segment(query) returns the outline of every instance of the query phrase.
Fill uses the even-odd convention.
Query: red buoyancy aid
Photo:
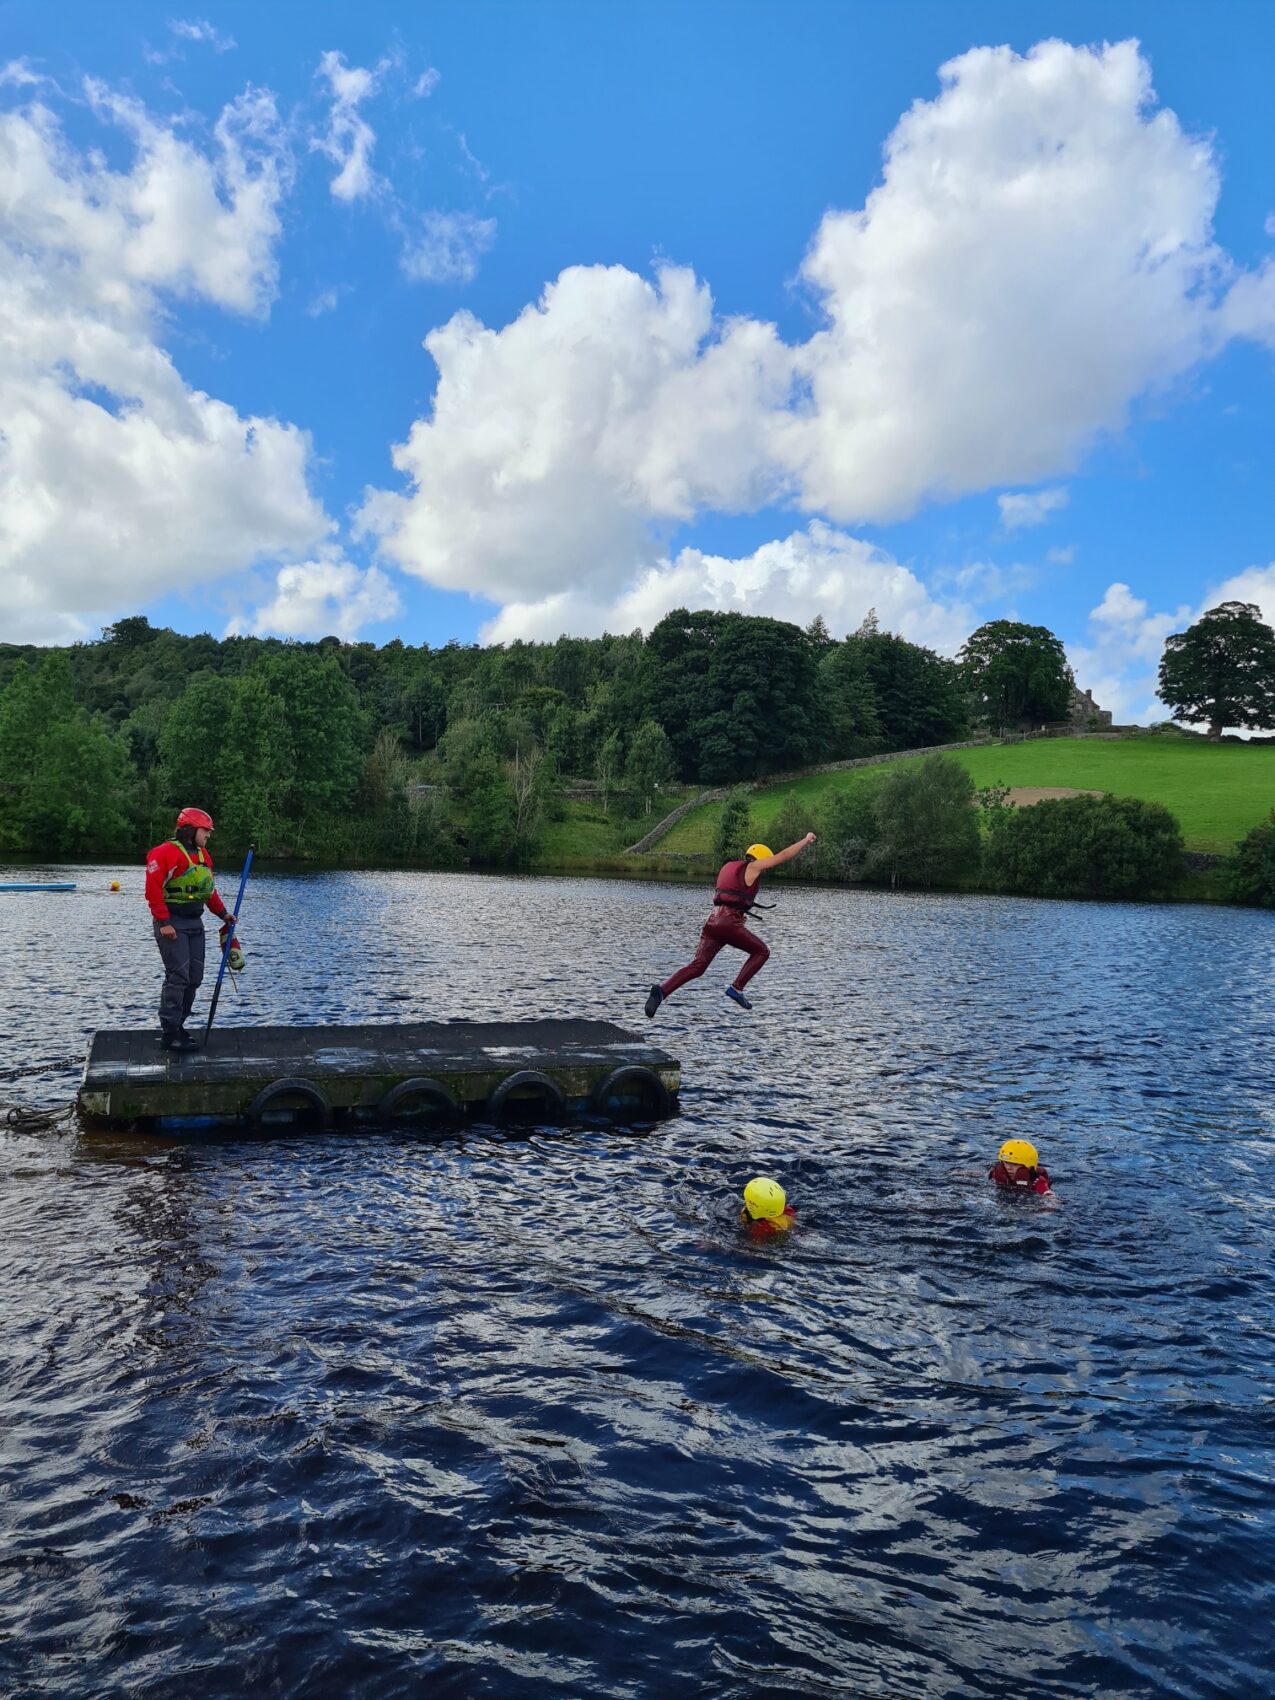
[[[740,1220],[749,1236],[755,1238],[763,1238],[781,1234],[789,1229],[795,1219],[795,1211],[791,1205],[785,1205],[782,1218],[777,1220],[765,1218],[750,1218],[747,1208],[741,1211]]]
[[[999,1160],[989,1169],[988,1176],[997,1186],[1019,1190],[1030,1190],[1041,1195],[1052,1190],[1048,1172],[1043,1166],[1039,1166],[1033,1171],[1029,1171],[1030,1179],[1020,1181],[1011,1179],[1004,1163]]]
[[[717,904],[734,910],[742,914],[747,912],[756,900],[761,877],[750,887],[745,880],[745,870],[748,864],[747,858],[738,858],[724,864],[717,877],[714,899]]]

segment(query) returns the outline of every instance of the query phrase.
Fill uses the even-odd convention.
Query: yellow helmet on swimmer
[[[744,1189],[743,1197],[747,1213],[752,1220],[774,1220],[783,1216],[786,1200],[784,1189],[773,1179],[758,1176],[752,1179]]]
[[[1012,1163],[1034,1168],[1038,1166],[1038,1150],[1031,1142],[1024,1139],[1010,1139],[1002,1144],[998,1153],[998,1158],[1001,1162]]]
[[[755,843],[747,847],[746,856],[756,859],[764,858],[768,859],[772,857],[773,853],[769,847],[760,843]]]

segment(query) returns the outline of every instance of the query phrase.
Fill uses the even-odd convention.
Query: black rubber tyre
[[[378,1120],[400,1126],[409,1125],[418,1120],[427,1120],[434,1126],[454,1127],[460,1121],[460,1108],[452,1093],[440,1082],[428,1077],[412,1077],[399,1082],[388,1090],[377,1104],[376,1113]],[[430,1106],[433,1113],[423,1117],[413,1114],[409,1106],[415,1103]]]
[[[540,1101],[535,1117],[536,1122],[556,1124],[563,1119],[565,1112],[565,1098],[557,1083],[544,1073],[534,1070],[522,1070],[511,1075],[499,1083],[489,1099],[488,1108],[491,1119],[498,1125],[511,1125],[518,1119],[514,1112],[514,1105],[523,1108]],[[537,1089],[534,1096],[527,1093],[528,1087]]]
[[[590,1098],[590,1107],[594,1113],[617,1121],[666,1119],[671,1112],[671,1097],[664,1083],[652,1069],[639,1065],[629,1064],[616,1069],[595,1088]],[[637,1097],[644,1107],[633,1117],[623,1109],[623,1099]],[[619,1111],[613,1104],[620,1099]]]
[[[321,1088],[312,1081],[298,1077],[278,1080],[265,1087],[256,1095],[245,1114],[245,1120],[250,1127],[258,1131],[263,1127],[266,1114],[273,1109],[283,1110],[288,1107],[286,1100],[302,1100],[304,1105],[302,1113],[308,1121],[312,1117],[321,1131],[330,1125],[332,1111],[330,1102]]]

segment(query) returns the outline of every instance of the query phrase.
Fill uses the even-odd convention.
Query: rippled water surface
[[[1275,1546],[1272,1253],[1275,1249],[1275,915],[1200,908],[1117,907],[822,891],[780,892],[751,1018],[726,1001],[726,959],[660,1011],[653,1031],[684,1063],[682,1115],[649,1134],[576,1130],[508,1140],[479,1132],[439,1145],[389,1135],[188,1143],[79,1132],[70,1116],[0,1130],[0,1691],[17,1695],[578,1696],[1257,1696],[1269,1693]],[[243,913],[249,971],[220,1014],[236,1022],[590,1016],[644,1028],[645,987],[690,955],[705,902],[687,886],[398,873],[256,878]],[[135,870],[91,868],[73,895],[0,895],[0,1069],[80,1054],[92,1028],[149,1024],[160,972]],[[1000,1139],[1033,1138],[1057,1185],[1059,1208],[997,1196],[984,1177]],[[742,1241],[735,1218],[742,1183],[759,1170],[782,1178],[800,1221],[786,1244]],[[66,1106],[77,1078],[68,1068],[0,1083],[4,1104]]]

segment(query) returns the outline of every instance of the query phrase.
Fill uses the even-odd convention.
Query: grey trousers
[[[165,976],[159,1000],[159,1018],[161,1027],[175,1029],[181,1026],[189,1015],[204,972],[205,952],[205,931],[202,918],[173,916],[169,922],[176,930],[176,937],[171,940],[160,935],[160,922],[153,922],[156,941],[164,964]]]

